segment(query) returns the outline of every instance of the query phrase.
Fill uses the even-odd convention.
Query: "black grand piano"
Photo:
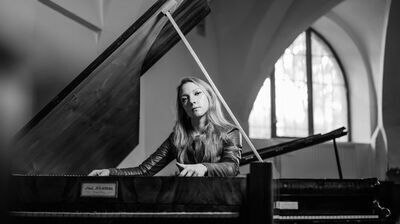
[[[241,166],[252,162],[250,172],[246,177],[224,178],[134,177],[91,177],[85,176],[96,167],[116,167],[138,143],[140,77],[180,39],[161,12],[170,4],[170,0],[159,0],[29,122],[17,135],[13,165],[13,174],[9,181],[9,211],[14,223],[157,223],[161,222],[176,223],[209,223],[213,222],[224,223],[262,222],[269,223],[394,223],[396,215],[392,208],[396,206],[391,198],[394,187],[393,183],[381,183],[376,179],[349,180],[319,179],[272,179],[270,163],[257,163],[251,153],[242,154]],[[172,14],[184,33],[188,32],[210,12],[206,0],[186,0],[177,2]],[[337,138],[347,133],[342,128],[325,134],[316,135],[258,150],[264,159]]]

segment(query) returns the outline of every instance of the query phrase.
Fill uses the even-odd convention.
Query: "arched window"
[[[331,47],[319,34],[312,30],[308,29],[297,37],[293,43],[288,47],[276,63],[274,71],[264,82],[254,102],[252,110],[249,117],[249,137],[263,139],[274,137],[303,137],[317,133],[325,133],[337,128],[344,126],[348,128],[349,121],[347,84],[345,78],[344,73],[339,60]],[[348,141],[348,136],[340,138],[340,140]]]

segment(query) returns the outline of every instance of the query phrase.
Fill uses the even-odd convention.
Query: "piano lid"
[[[13,173],[50,174],[86,174],[93,169],[104,167],[115,167],[138,145],[139,127],[140,95],[140,77],[159,59],[178,42],[179,38],[168,20],[161,12],[170,4],[172,0],[159,0],[115,41],[47,105],[17,134],[13,169]],[[183,32],[187,33],[207,15],[210,11],[206,0],[183,0],[178,2],[172,15],[181,28]]]

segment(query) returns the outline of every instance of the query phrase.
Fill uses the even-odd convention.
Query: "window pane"
[[[271,113],[270,90],[270,78],[267,78],[264,82],[254,102],[253,107],[250,113],[249,120],[249,137],[251,138],[266,139],[271,138]]]
[[[285,51],[279,60],[275,63],[275,91],[276,135],[288,137],[304,137],[308,135],[308,102],[307,79],[305,33],[301,33],[296,39]],[[311,32],[312,59],[313,117],[314,133],[325,133],[343,126],[348,127],[348,112],[347,91],[343,73],[333,53],[323,40],[319,38],[316,34]],[[249,136],[252,138],[270,138],[272,129],[271,118],[271,104],[270,97],[271,85],[270,80],[268,77],[264,83],[258,94],[249,117]],[[338,141],[348,141],[348,137],[344,136]]]
[[[324,133],[343,126],[347,127],[347,110],[348,112],[347,104],[346,87],[342,72],[335,58],[329,48],[319,37],[312,33],[312,53],[313,97],[314,119],[314,129],[315,133]],[[338,139],[340,140],[347,141],[347,136]]]
[[[284,53],[275,65],[275,81],[276,103],[276,120],[277,118],[276,128],[277,136],[303,137],[308,135],[308,111],[307,88],[306,63],[306,55],[305,33],[301,33],[296,39],[285,51]]]

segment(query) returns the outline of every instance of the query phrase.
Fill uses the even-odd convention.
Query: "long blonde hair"
[[[186,155],[186,160],[189,152],[193,156],[192,160],[196,162],[208,161],[213,162],[214,157],[219,153],[221,142],[226,139],[227,132],[231,130],[234,126],[226,119],[222,111],[221,105],[216,95],[208,83],[198,78],[192,77],[184,77],[177,88],[177,97],[176,101],[177,113],[177,118],[176,123],[173,129],[173,143],[179,151],[178,156],[180,162],[184,162]],[[189,117],[184,110],[180,98],[181,89],[184,84],[190,82],[191,82],[201,88],[208,100],[209,104],[209,108],[206,114],[206,123],[204,132],[201,136],[196,136]],[[196,147],[192,147],[193,143],[198,145]],[[188,152],[193,149],[195,151]]]

